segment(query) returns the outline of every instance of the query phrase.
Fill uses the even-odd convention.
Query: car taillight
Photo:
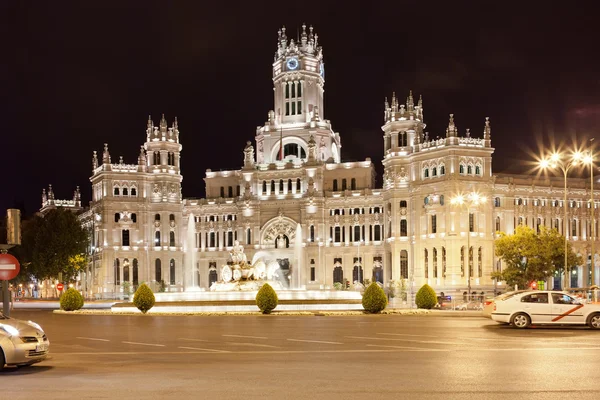
[[[493,310],[496,311],[497,304],[496,306],[495,302],[494,305]]]
[[[493,303],[491,302],[493,301],[485,301],[485,306],[487,306]]]

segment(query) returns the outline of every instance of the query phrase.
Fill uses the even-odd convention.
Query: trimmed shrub
[[[434,289],[427,284],[424,284],[419,290],[416,295],[415,301],[418,308],[426,309],[430,309],[434,307],[437,303],[437,298]]]
[[[373,282],[368,286],[363,295],[362,302],[363,308],[369,313],[378,313],[385,309],[388,303],[386,295],[383,289],[375,282]]]
[[[80,292],[74,288],[69,288],[61,295],[60,300],[60,306],[62,310],[67,311],[74,311],[82,308],[84,304],[84,299]]]
[[[151,289],[144,283],[139,286],[134,295],[133,303],[142,313],[146,313],[154,306],[155,302],[155,297]]]
[[[277,307],[278,303],[278,297],[274,289],[267,283],[265,283],[258,292],[256,296],[256,303],[259,308],[263,314],[268,314]]]

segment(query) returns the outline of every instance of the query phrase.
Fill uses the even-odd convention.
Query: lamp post
[[[594,245],[596,233],[595,230],[595,215],[594,192],[594,181],[593,177],[594,163],[594,158],[593,151],[590,149],[588,153],[583,159],[584,163],[589,164],[590,168],[590,194],[591,216],[591,256],[590,260],[591,274],[591,284],[593,287],[596,283],[595,278],[595,256]],[[590,141],[594,141],[593,137]]]
[[[471,225],[471,219],[470,208],[480,206],[478,205],[486,203],[487,198],[476,192],[471,192],[466,195],[460,194],[454,195],[450,200],[451,205],[460,207],[465,206],[468,215],[467,240],[467,247],[466,251],[467,261],[467,287],[468,285],[467,301],[470,302],[471,292],[471,251],[470,247]],[[476,223],[473,220],[473,225]]]
[[[564,178],[564,195],[563,204],[564,210],[563,227],[565,240],[564,245],[564,285],[563,289],[568,288],[568,281],[570,277],[568,265],[568,256],[567,249],[568,251],[567,228],[568,228],[567,221],[567,178],[568,172],[571,168],[580,164],[582,160],[582,156],[580,152],[574,152],[570,160],[563,160],[563,154],[555,152],[547,159],[542,159],[538,165],[544,170],[549,168],[554,169],[558,169],[563,172]]]

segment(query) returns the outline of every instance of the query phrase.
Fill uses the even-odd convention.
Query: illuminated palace
[[[83,221],[93,234],[92,247],[93,258],[85,285],[98,295],[111,296],[127,280],[134,288],[141,282],[153,283],[155,290],[163,280],[167,290],[178,291],[196,287],[206,290],[220,278],[220,268],[228,262],[232,248],[238,240],[250,261],[256,256],[277,258],[285,287],[315,289],[333,287],[336,282],[375,280],[387,286],[391,280],[405,279],[408,287],[414,289],[427,282],[439,292],[462,294],[469,286],[475,293],[505,290],[501,282],[494,282],[490,274],[503,266],[493,255],[495,231],[513,232],[516,225],[556,227],[570,239],[585,260],[590,252],[590,192],[585,180],[569,179],[568,203],[564,205],[562,177],[551,178],[491,173],[493,152],[490,121],[482,116],[482,135],[476,138],[467,130],[461,134],[451,113],[445,133],[434,139],[425,132],[423,101],[410,93],[404,103],[394,95],[385,103],[383,127],[383,186],[375,188],[374,165],[370,158],[357,162],[343,162],[341,137],[326,118],[324,103],[325,67],[322,48],[312,28],[303,27],[297,43],[287,38],[285,28],[280,29],[273,66],[274,104],[263,126],[258,127],[253,142],[241,143],[240,169],[227,171],[205,170],[206,199],[183,198],[180,160],[184,138],[175,119],[170,127],[163,115],[156,127],[150,117],[136,164],[125,164],[122,157],[115,161],[106,145],[99,156],[94,151],[91,181],[92,197],[91,207],[80,213]],[[571,286],[588,286],[588,268],[578,267],[571,273]],[[80,207],[79,191],[72,201],[59,201],[45,193],[43,209],[58,205]],[[462,193],[467,201],[461,204],[450,201]],[[468,195],[478,192],[479,202]],[[564,206],[569,214],[564,221]]]

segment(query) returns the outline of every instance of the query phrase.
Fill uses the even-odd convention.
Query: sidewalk
[[[22,309],[27,309],[31,310],[35,309],[56,310],[60,309],[60,305],[58,300],[49,300],[29,299],[25,299],[13,303],[13,310]],[[83,309],[109,309],[118,301],[110,300],[105,300],[101,301],[85,301]],[[0,302],[0,311],[3,306],[3,302]]]

